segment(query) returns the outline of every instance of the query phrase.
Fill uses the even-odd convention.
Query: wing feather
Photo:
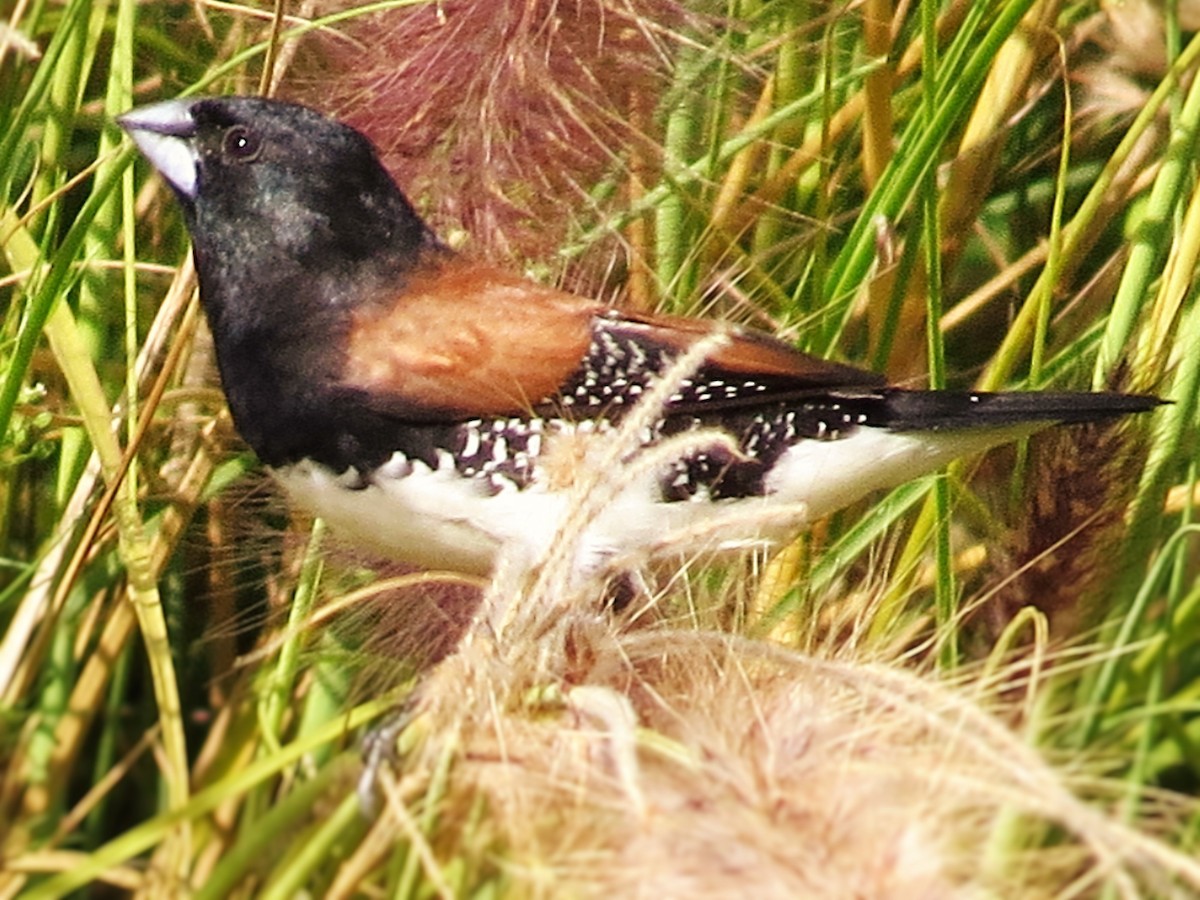
[[[561,390],[577,381],[589,363],[589,354],[603,353],[600,331],[645,350],[664,365],[719,328],[730,338],[693,377],[693,384],[754,379],[758,390],[744,396],[722,394],[719,400],[673,404],[672,411],[691,412],[760,404],[820,390],[877,389],[886,382],[874,373],[808,355],[767,334],[703,320],[625,312],[482,265],[469,265],[453,258],[409,277],[395,302],[367,305],[355,311],[345,356],[342,385],[367,398],[372,409],[407,420],[448,421],[474,416],[519,415],[555,406]]]
[[[601,306],[570,294],[547,288],[489,267],[453,265],[410,278],[396,303],[357,310],[347,346],[343,380],[347,386],[366,392],[380,410],[408,419],[446,420],[481,415],[517,415],[527,411],[544,398],[552,396],[578,366],[591,340],[591,323]]]

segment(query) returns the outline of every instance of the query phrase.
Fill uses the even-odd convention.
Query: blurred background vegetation
[[[412,676],[449,652],[470,621],[480,585],[372,566],[289,514],[230,428],[211,362],[178,209],[112,123],[128,107],[182,94],[265,92],[315,105],[365,130],[418,206],[453,244],[549,281],[643,308],[718,315],[779,333],[807,350],[873,368],[906,385],[1145,390],[1173,404],[1121,428],[1077,429],[969,461],[838,514],[773,558],[691,570],[663,583],[651,633],[731,634],[808,658],[872,665],[962,690],[1055,768],[1089,808],[1150,841],[1138,863],[1082,852],[1021,887],[1030,896],[1195,893],[1200,779],[1200,594],[1194,518],[1200,323],[1194,280],[1200,235],[1196,164],[1200,3],[806,1],[802,0],[406,0],[353,4],[6,0],[0,30],[0,677],[0,896],[58,896],[71,890],[272,894],[554,894],[564,873],[551,858],[539,877],[482,781],[452,788],[471,748],[429,753],[400,793],[411,809],[381,842],[354,793],[362,729],[405,696]],[[987,865],[946,868],[949,884],[1012,891],[1012,854],[1061,851],[1083,818],[1017,829],[998,800],[981,831]],[[534,720],[559,707],[531,701],[514,714]],[[576,894],[607,882],[571,870]]]

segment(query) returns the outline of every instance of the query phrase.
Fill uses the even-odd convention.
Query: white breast
[[[339,476],[323,465],[307,461],[273,471],[295,504],[324,519],[337,536],[383,557],[424,567],[485,575],[489,573],[502,546],[518,538],[533,551],[548,544],[563,514],[564,498],[533,485],[520,491],[513,484],[491,495],[479,480],[457,474],[449,453],[443,453],[435,470],[421,461],[408,462],[399,454],[386,464],[366,488],[354,489],[348,486],[357,479],[357,472]]]
[[[552,486],[540,478],[520,490],[513,484],[494,494],[484,489],[479,479],[458,475],[447,453],[436,470],[419,461],[401,466],[396,458],[365,487],[354,489],[355,473],[338,476],[320,464],[306,462],[273,471],[293,502],[325,520],[336,535],[353,545],[390,559],[429,568],[485,575],[491,571],[503,547],[517,563],[531,565],[546,557],[556,537],[574,541],[575,570],[584,577],[615,558],[647,556],[666,539],[691,532],[703,536],[705,522],[718,509],[746,503],[764,503],[761,499],[715,503],[702,499],[673,503],[659,501],[655,478],[649,474],[627,483],[575,533],[563,528],[569,512],[582,502],[569,483]],[[725,549],[736,544],[724,533],[715,542]],[[406,471],[400,477],[388,477],[387,468]]]
[[[655,553],[734,550],[786,539],[806,525],[878,489],[890,487],[932,471],[952,459],[1017,438],[1035,429],[1027,425],[971,432],[899,433],[863,427],[836,441],[803,440],[784,452],[766,479],[767,496],[713,501],[702,493],[689,500],[662,502],[655,471],[632,477],[615,472],[619,487],[570,539],[578,573],[584,575],[615,559],[643,562]],[[440,452],[437,468],[396,455],[361,488],[351,487],[361,480],[353,470],[339,477],[322,465],[307,462],[279,469],[274,473],[296,504],[321,517],[345,540],[385,557],[424,567],[487,575],[504,547],[518,562],[532,564],[545,557],[569,513],[587,503],[558,465],[552,473],[537,466],[531,483],[521,488],[510,482],[493,493],[480,478],[465,477],[456,471],[450,453]]]

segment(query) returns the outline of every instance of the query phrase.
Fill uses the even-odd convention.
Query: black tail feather
[[[1012,426],[1027,423],[1068,424],[1101,421],[1149,411],[1168,401],[1153,396],[1110,392],[1009,392],[991,393],[892,389],[882,392],[882,403],[872,424],[896,431],[951,430]]]

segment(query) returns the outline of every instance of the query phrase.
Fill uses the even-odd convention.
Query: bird
[[[132,109],[116,120],[177,196],[192,243],[200,300],[213,335],[219,374],[235,427],[296,505],[326,520],[333,532],[373,555],[419,567],[488,576],[503,553],[532,564],[548,553],[572,507],[579,443],[622,427],[680,359],[700,346],[703,359],[673,382],[635,438],[649,465],[617,460],[630,469],[583,530],[572,558],[580,578],[599,573],[660,543],[664,534],[704,533],[715,551],[779,544],[819,520],[867,495],[935,471],[951,461],[1053,426],[1100,421],[1153,410],[1161,401],[1153,396],[1113,392],[980,392],[912,389],[890,384],[876,373],[810,355],[767,333],[701,319],[633,311],[536,282],[448,247],[419,215],[364,134],[307,106],[249,95],[171,99]]]

